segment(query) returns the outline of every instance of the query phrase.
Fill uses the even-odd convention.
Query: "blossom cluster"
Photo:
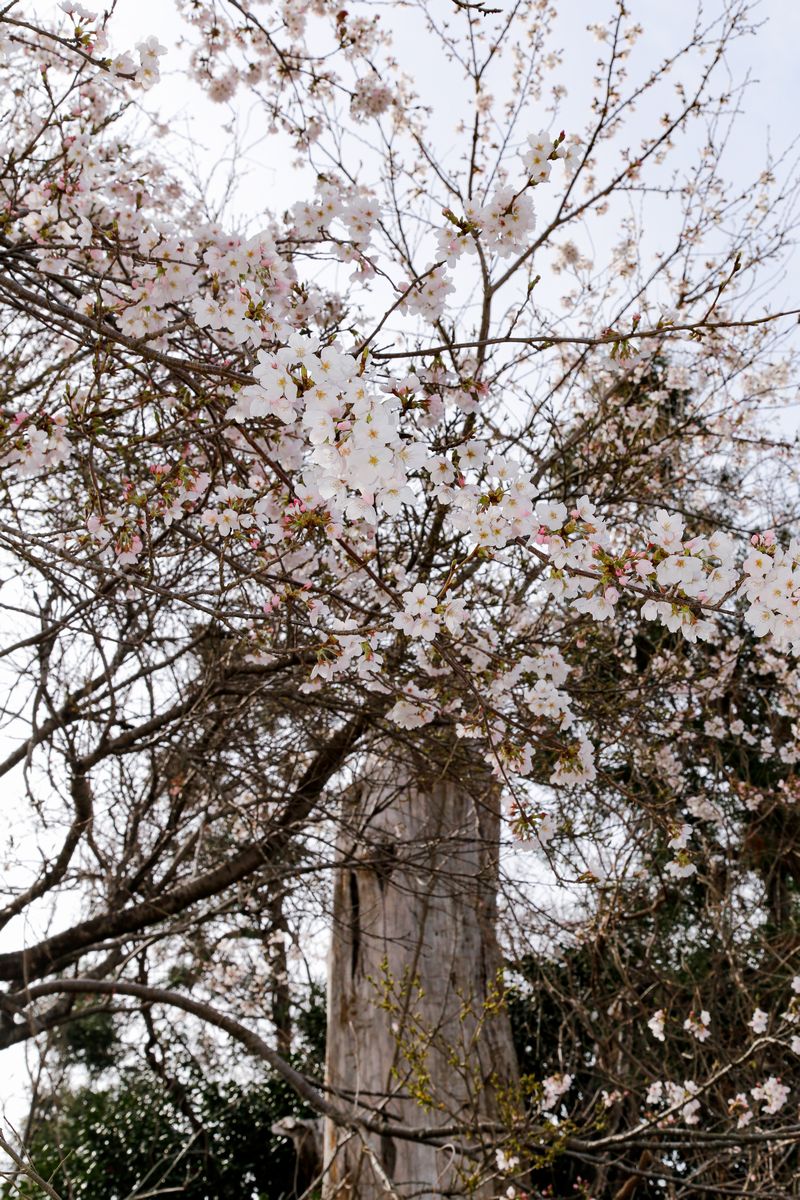
[[[686,1080],[682,1085],[671,1081],[655,1081],[649,1087],[646,1094],[646,1104],[651,1105],[663,1104],[669,1112],[664,1121],[671,1124],[677,1117],[690,1126],[699,1124],[701,1103],[696,1097],[700,1089],[694,1081]],[[669,1110],[678,1110],[670,1113]]]
[[[797,650],[800,543],[781,548],[773,534],[758,536],[743,559],[735,539],[722,530],[692,537],[678,511],[656,506],[643,523],[607,510],[588,494],[568,495],[511,438],[497,440],[481,415],[495,400],[473,357],[452,370],[440,360],[395,372],[335,318],[345,311],[345,298],[303,274],[303,255],[321,253],[386,277],[399,297],[393,305],[423,329],[439,320],[455,287],[449,264],[479,249],[502,258],[526,251],[534,225],[533,197],[561,160],[569,177],[581,158],[579,138],[532,133],[521,158],[525,175],[516,189],[503,177],[483,198],[445,212],[435,237],[441,257],[414,279],[397,285],[394,262],[377,245],[391,218],[370,190],[331,172],[280,221],[246,236],[183,212],[170,219],[147,192],[148,163],[129,162],[122,144],[98,154],[95,131],[109,108],[98,82],[111,74],[154,79],[162,47],[151,38],[139,46],[139,65],[120,59],[84,85],[61,126],[48,131],[54,168],[10,198],[9,236],[30,247],[40,272],[70,285],[73,306],[94,334],[124,339],[121,345],[168,370],[219,381],[213,403],[131,398],[127,421],[153,453],[121,469],[113,440],[101,443],[108,494],[85,496],[85,543],[126,570],[146,561],[159,530],[181,526],[237,571],[287,561],[290,580],[278,604],[302,604],[311,646],[309,687],[349,680],[392,691],[382,672],[392,640],[403,636],[424,682],[402,682],[388,711],[392,720],[411,729],[445,716],[460,736],[487,743],[499,773],[530,775],[539,757],[543,730],[550,736],[550,783],[564,787],[596,779],[593,748],[572,704],[568,660],[555,648],[539,654],[503,648],[504,632],[485,609],[481,587],[492,571],[518,575],[533,565],[536,581],[524,603],[606,623],[631,608],[691,641],[715,637],[715,611],[737,600],[755,634]],[[105,417],[87,374],[65,403],[15,413],[4,431],[3,462],[26,480],[59,471]],[[450,566],[377,577],[367,567],[380,539],[394,538],[429,505],[440,513],[443,535],[456,549]],[[670,830],[668,874],[684,879],[696,871],[687,848],[692,826],[683,823]],[[93,15],[68,2],[66,10],[94,63],[104,44]],[[352,103],[375,115],[391,102],[377,75],[361,75]],[[373,35],[345,16],[336,37],[357,58]],[[321,563],[331,592],[353,602],[359,617],[307,592]],[[470,683],[455,697],[448,674],[456,662]],[[463,437],[447,429],[453,416],[466,417]],[[296,5],[289,22],[300,36],[305,17]],[[226,459],[224,477],[212,465],[220,446]],[[168,447],[159,447],[159,429],[173,428]],[[277,612],[271,597],[259,606],[264,617]],[[670,386],[686,381],[671,367]]]
[[[85,49],[87,53],[107,71],[110,77],[130,81],[142,90],[150,90],[160,79],[159,60],[167,51],[152,34],[136,45],[136,59],[131,51],[109,53],[109,43],[107,33],[97,14],[86,8],[75,0],[62,0],[58,7],[72,21],[74,42]]]

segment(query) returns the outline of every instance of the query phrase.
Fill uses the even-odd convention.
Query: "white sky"
[[[800,43],[800,2],[796,0],[758,0],[753,6],[753,20],[762,24],[756,36],[736,42],[727,58],[733,83],[752,78],[724,167],[733,185],[750,184],[765,164],[767,143],[776,155],[798,136],[797,48]],[[165,146],[185,163],[191,152],[206,176],[215,170],[221,179],[231,148],[231,134],[225,131],[234,107],[240,115],[247,112],[247,98],[240,92],[230,106],[212,104],[180,70],[187,53],[179,44],[186,29],[171,0],[117,0],[111,29],[114,48],[131,49],[137,41],[154,33],[170,51],[162,61],[162,84],[143,97],[144,108],[158,113],[171,132]],[[431,128],[440,150],[456,143],[453,130],[464,113],[463,95],[434,38],[420,38],[418,20],[390,2],[375,7],[392,29],[395,54],[435,116]],[[563,51],[564,71],[559,80],[568,89],[553,127],[581,133],[590,121],[591,82],[597,58],[605,49],[586,28],[588,21],[606,21],[613,8],[612,0],[558,0],[559,19],[551,43]],[[248,217],[252,231],[264,211],[281,212],[297,199],[311,194],[311,173],[302,178],[286,169],[293,156],[286,140],[257,140],[260,117],[255,108],[242,121],[252,145],[230,218]],[[688,37],[696,14],[697,0],[628,0],[629,21],[642,23],[645,33],[634,49],[629,65],[633,76],[639,76],[672,52]],[[628,125],[630,145],[653,132],[653,122],[663,110],[651,111],[646,99]],[[643,261],[663,245],[666,235],[652,209],[641,252]],[[562,284],[546,271],[536,296],[540,302],[558,311]],[[789,286],[767,274],[765,302],[773,309],[789,306]],[[601,257],[617,236],[614,222],[592,225],[591,233]],[[703,0],[706,21],[723,9],[726,0]],[[433,0],[433,11],[444,12],[450,0]],[[541,120],[531,132],[551,125],[543,107]],[[686,166],[692,153],[688,144],[683,151]],[[680,148],[672,161],[681,166]],[[683,79],[688,73],[679,68],[675,76]],[[587,243],[580,248],[595,257]]]
[[[786,146],[798,136],[798,47],[800,43],[800,4],[795,0],[759,0],[753,5],[754,19],[762,23],[757,35],[737,44],[729,57],[733,78],[740,80],[750,73],[752,82],[738,126],[737,146],[741,160],[742,178],[748,177],[761,162],[768,135],[774,148]],[[140,39],[154,33],[170,52],[162,61],[162,83],[147,98],[147,108],[159,108],[164,116],[193,119],[201,141],[207,144],[209,166],[226,152],[227,139],[222,128],[229,116],[228,108],[210,103],[177,72],[184,55],[177,46],[186,28],[170,0],[117,0],[112,26],[115,47],[131,47]],[[579,129],[586,119],[585,88],[601,46],[586,29],[586,22],[603,20],[612,9],[611,0],[559,0],[560,25],[554,41],[564,50],[564,83],[569,93],[560,111],[561,127]],[[411,69],[417,86],[441,118],[443,132],[459,118],[452,91],[436,88],[441,76],[441,57],[433,40],[420,41],[400,10],[393,31],[395,52],[402,65]],[[646,32],[635,54],[654,64],[691,28],[697,0],[628,0],[629,20],[641,22]],[[277,193],[285,171],[272,155],[274,166],[261,164],[273,178]],[[724,0],[705,0],[707,17],[720,9]],[[389,20],[390,3],[381,7],[383,20]],[[435,0],[443,7],[449,0]]]

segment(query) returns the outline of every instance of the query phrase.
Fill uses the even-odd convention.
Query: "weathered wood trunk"
[[[500,958],[495,933],[499,821],[497,790],[483,772],[473,772],[472,779],[424,781],[418,776],[356,788],[345,801],[338,851],[345,863],[335,881],[333,937],[329,963],[327,1084],[350,1097],[357,1113],[374,1118],[382,1113],[408,1127],[448,1130],[439,1145],[325,1126],[325,1198],[369,1200],[379,1196],[431,1198],[447,1194],[487,1198],[496,1194],[496,1183],[475,1185],[480,1159],[459,1154],[456,1147],[468,1143],[492,1143],[478,1132],[480,1124],[497,1118],[499,1103],[517,1078],[508,1016],[499,1004]]]

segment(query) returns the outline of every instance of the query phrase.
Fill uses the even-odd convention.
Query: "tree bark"
[[[373,1118],[380,1112],[402,1124],[430,1131],[449,1129],[441,1138],[443,1145],[339,1129],[326,1121],[324,1197],[342,1200],[371,1200],[375,1197],[493,1196],[498,1183],[478,1182],[482,1164],[493,1164],[492,1137],[485,1124],[496,1119],[504,1096],[510,1097],[517,1075],[509,1021],[501,1001],[501,961],[495,933],[499,829],[498,790],[484,771],[426,781],[419,773],[355,788],[344,801],[338,852],[346,865],[337,872],[333,909],[333,935],[329,962],[327,1084],[352,1101],[356,1115]]]

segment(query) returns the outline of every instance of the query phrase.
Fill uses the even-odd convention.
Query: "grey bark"
[[[498,791],[484,771],[472,771],[470,779],[423,779],[418,773],[357,788],[344,800],[339,852],[347,862],[335,881],[333,938],[329,962],[327,1084],[350,1099],[356,1114],[373,1118],[379,1112],[406,1126],[446,1130],[441,1145],[339,1129],[325,1121],[325,1200],[372,1200],[377,1196],[428,1197],[469,1195],[483,1200],[496,1194],[497,1182],[477,1182],[480,1167],[493,1161],[492,1136],[487,1130],[517,1079],[509,1019],[498,999],[501,961],[495,933],[499,827]]]

